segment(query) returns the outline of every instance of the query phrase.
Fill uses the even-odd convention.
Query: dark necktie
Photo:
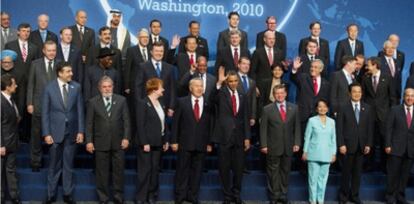
[[[285,109],[284,104],[280,104],[280,108],[279,112],[280,110],[280,115],[283,122],[287,121],[286,120],[286,113]]]
[[[239,59],[239,57],[238,48],[234,48],[234,56],[233,54],[234,65],[237,66]]]
[[[143,47],[142,52],[144,62],[146,62],[148,60],[146,52],[146,49],[144,48]]]
[[[237,102],[236,98],[235,91],[232,91],[231,101],[232,103],[233,115],[236,116],[237,114]]]
[[[373,76],[373,88],[375,93],[377,90],[378,85],[378,81],[377,76]]]
[[[105,97],[105,108],[108,115],[109,117],[111,114],[111,107],[112,103],[111,102],[110,97]]]
[[[246,94],[247,91],[248,93],[249,86],[248,81],[246,75],[243,75],[242,78],[243,88]]]
[[[158,62],[156,62],[156,70],[158,78],[162,77],[161,76],[161,72],[160,63]]]
[[[354,111],[356,120],[359,125],[360,114],[360,110],[357,103],[356,105],[355,103],[355,106]]]
[[[53,61],[51,60],[49,60],[48,62],[47,73],[49,82],[51,79],[52,81],[53,75],[53,69],[52,65]]]
[[[80,26],[79,34],[80,36],[80,41],[83,42],[84,34],[84,27],[82,26]]]
[[[193,108],[194,116],[197,122],[200,120],[200,110],[199,103],[199,99],[195,99],[194,110]]]
[[[62,94],[63,92],[63,102],[66,109],[67,107],[68,99],[68,95],[67,84],[63,84],[62,88],[63,86]]]

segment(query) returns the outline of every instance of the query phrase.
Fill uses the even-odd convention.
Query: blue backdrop
[[[123,23],[134,36],[139,28],[147,27],[150,20],[155,18],[160,19],[163,23],[162,35],[170,39],[175,34],[182,36],[187,35],[187,25],[190,20],[197,20],[201,22],[201,34],[209,40],[210,54],[214,60],[218,32],[227,27],[226,15],[228,11],[237,10],[241,15],[240,27],[248,32],[249,46],[253,52],[255,44],[256,33],[265,29],[265,17],[272,15],[278,17],[278,30],[286,34],[288,42],[288,57],[293,59],[297,54],[299,39],[309,35],[308,25],[311,21],[318,20],[322,22],[322,36],[330,41],[331,52],[334,52],[337,40],[345,38],[345,26],[353,21],[360,26],[359,38],[365,43],[366,56],[376,55],[382,47],[383,42],[390,33],[396,33],[401,37],[400,49],[406,53],[405,74],[409,65],[414,58],[414,26],[413,22],[414,16],[414,2],[405,0],[368,1],[346,0],[274,0],[270,1],[262,0],[226,0],[106,0],[2,0],[2,10],[9,12],[12,17],[12,24],[15,28],[19,22],[28,22],[36,29],[36,17],[41,13],[48,13],[51,19],[49,28],[57,33],[62,26],[74,24],[74,14],[77,9],[85,9],[88,14],[88,26],[97,29],[107,22],[108,12],[112,7],[124,11]]]

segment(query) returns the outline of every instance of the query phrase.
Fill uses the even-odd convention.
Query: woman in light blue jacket
[[[336,158],[336,144],[335,121],[326,115],[328,111],[328,102],[320,98],[316,104],[316,109],[317,115],[310,118],[308,121],[305,133],[305,138],[302,158],[304,161],[308,161],[308,176],[309,198],[309,202],[312,204],[316,204],[317,201],[320,204],[324,202],[325,190],[329,173],[329,168],[331,163],[335,162]]]

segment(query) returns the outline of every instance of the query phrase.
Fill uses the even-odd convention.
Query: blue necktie
[[[42,40],[44,43],[46,40],[46,33],[47,35],[46,31],[40,31]]]
[[[161,76],[161,72],[160,63],[158,62],[154,63],[156,64],[156,68],[157,76],[160,77]]]
[[[355,56],[355,42],[351,42],[351,45],[352,55]]]
[[[247,92],[249,87],[248,84],[247,78],[246,75],[243,75],[242,78],[243,87],[245,91],[246,92]]]
[[[359,124],[360,115],[360,111],[358,105],[359,104],[355,104],[355,109],[354,110],[357,123]]]

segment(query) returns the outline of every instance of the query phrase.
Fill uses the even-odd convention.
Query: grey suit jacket
[[[34,115],[40,116],[41,114],[41,101],[43,92],[46,85],[51,81],[56,79],[56,75],[54,70],[56,70],[56,66],[59,61],[55,59],[53,65],[53,73],[51,74],[52,78],[48,80],[47,66],[45,62],[43,57],[32,62],[29,74],[28,82],[27,87],[27,96],[26,105],[34,105]]]
[[[291,103],[286,102],[286,121],[284,122],[282,121],[279,110],[276,103],[272,103],[267,105],[263,108],[263,112],[261,120],[260,129],[260,140],[261,148],[268,147],[268,154],[275,156],[279,156],[284,155],[291,156],[293,152],[293,146],[296,145],[301,146],[301,140],[300,119],[297,106]]]
[[[5,44],[6,44],[11,41],[16,40],[17,40],[18,36],[17,35],[17,30],[12,28],[9,28],[9,31],[7,39],[4,39],[3,32],[2,34],[2,29],[0,29],[1,33],[0,37],[1,39],[0,43],[1,47],[1,50],[4,50],[5,46]]]

